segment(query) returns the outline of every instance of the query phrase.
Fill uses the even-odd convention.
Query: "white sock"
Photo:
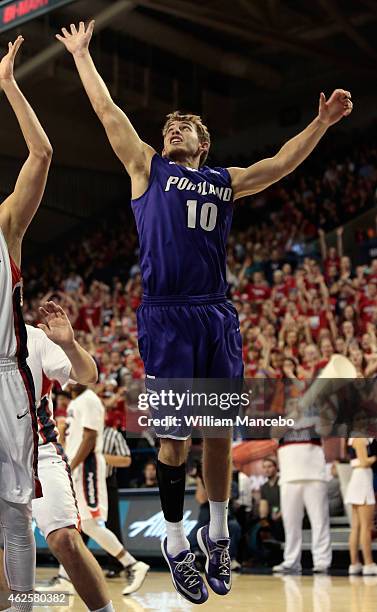
[[[221,502],[213,501],[209,500],[210,509],[210,513],[209,536],[212,541],[216,541],[216,540],[229,537],[228,522],[228,508],[229,500]]]
[[[121,557],[117,557],[118,560],[125,568],[137,562],[137,560],[127,551],[125,551],[123,555]]]
[[[90,612],[115,612],[115,610],[113,606],[111,600],[106,606],[101,608],[102,609],[97,609]]]
[[[65,578],[67,580],[71,581],[71,580],[64,567],[64,566],[60,564],[59,569],[59,576]]]
[[[165,521],[166,526],[167,540],[167,550],[169,554],[174,557],[180,553],[185,550],[190,550],[190,545],[184,531],[183,520],[175,523],[167,521]]]

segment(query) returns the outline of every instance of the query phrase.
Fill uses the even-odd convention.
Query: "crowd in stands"
[[[334,352],[348,356],[354,364],[360,375],[371,376],[377,371],[377,347],[376,334],[377,312],[377,259],[372,260],[368,265],[360,265],[353,270],[351,259],[342,253],[342,228],[338,228],[338,249],[333,248],[327,249],[324,234],[320,231],[320,241],[322,249],[322,262],[307,257],[293,272],[292,264],[279,260],[278,252],[272,251],[266,274],[258,267],[258,263],[247,256],[242,265],[235,266],[233,274],[233,298],[239,314],[244,341],[244,358],[247,377],[263,376],[277,378],[287,375],[293,369],[302,378],[312,377],[320,363],[328,360]]]

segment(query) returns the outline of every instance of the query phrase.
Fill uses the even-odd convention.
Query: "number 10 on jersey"
[[[211,231],[215,228],[217,217],[218,209],[216,204],[208,202],[210,203],[204,203],[201,208],[200,211],[199,223],[201,228],[207,231]],[[187,207],[188,211],[187,216],[187,222],[188,228],[193,229],[197,228],[197,207],[198,203],[197,200],[187,200]]]

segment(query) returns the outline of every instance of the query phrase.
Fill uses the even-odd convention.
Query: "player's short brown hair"
[[[166,133],[171,122],[176,121],[183,121],[192,123],[196,128],[200,143],[206,143],[210,146],[211,143],[210,134],[206,125],[202,121],[201,117],[198,115],[187,113],[183,113],[180,111],[174,111],[166,116],[166,120],[163,129],[162,133],[165,138]],[[204,165],[208,155],[208,151],[203,151],[200,158],[199,163],[200,166]]]

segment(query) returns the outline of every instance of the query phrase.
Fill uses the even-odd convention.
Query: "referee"
[[[104,430],[103,439],[103,452],[106,462],[106,481],[108,497],[108,517],[106,525],[117,537],[123,543],[122,533],[120,525],[119,504],[119,498],[117,476],[117,468],[130,466],[131,460],[130,450],[121,432],[114,427],[110,426],[106,426]],[[110,563],[106,578],[118,577],[124,568],[114,557],[110,556]]]

